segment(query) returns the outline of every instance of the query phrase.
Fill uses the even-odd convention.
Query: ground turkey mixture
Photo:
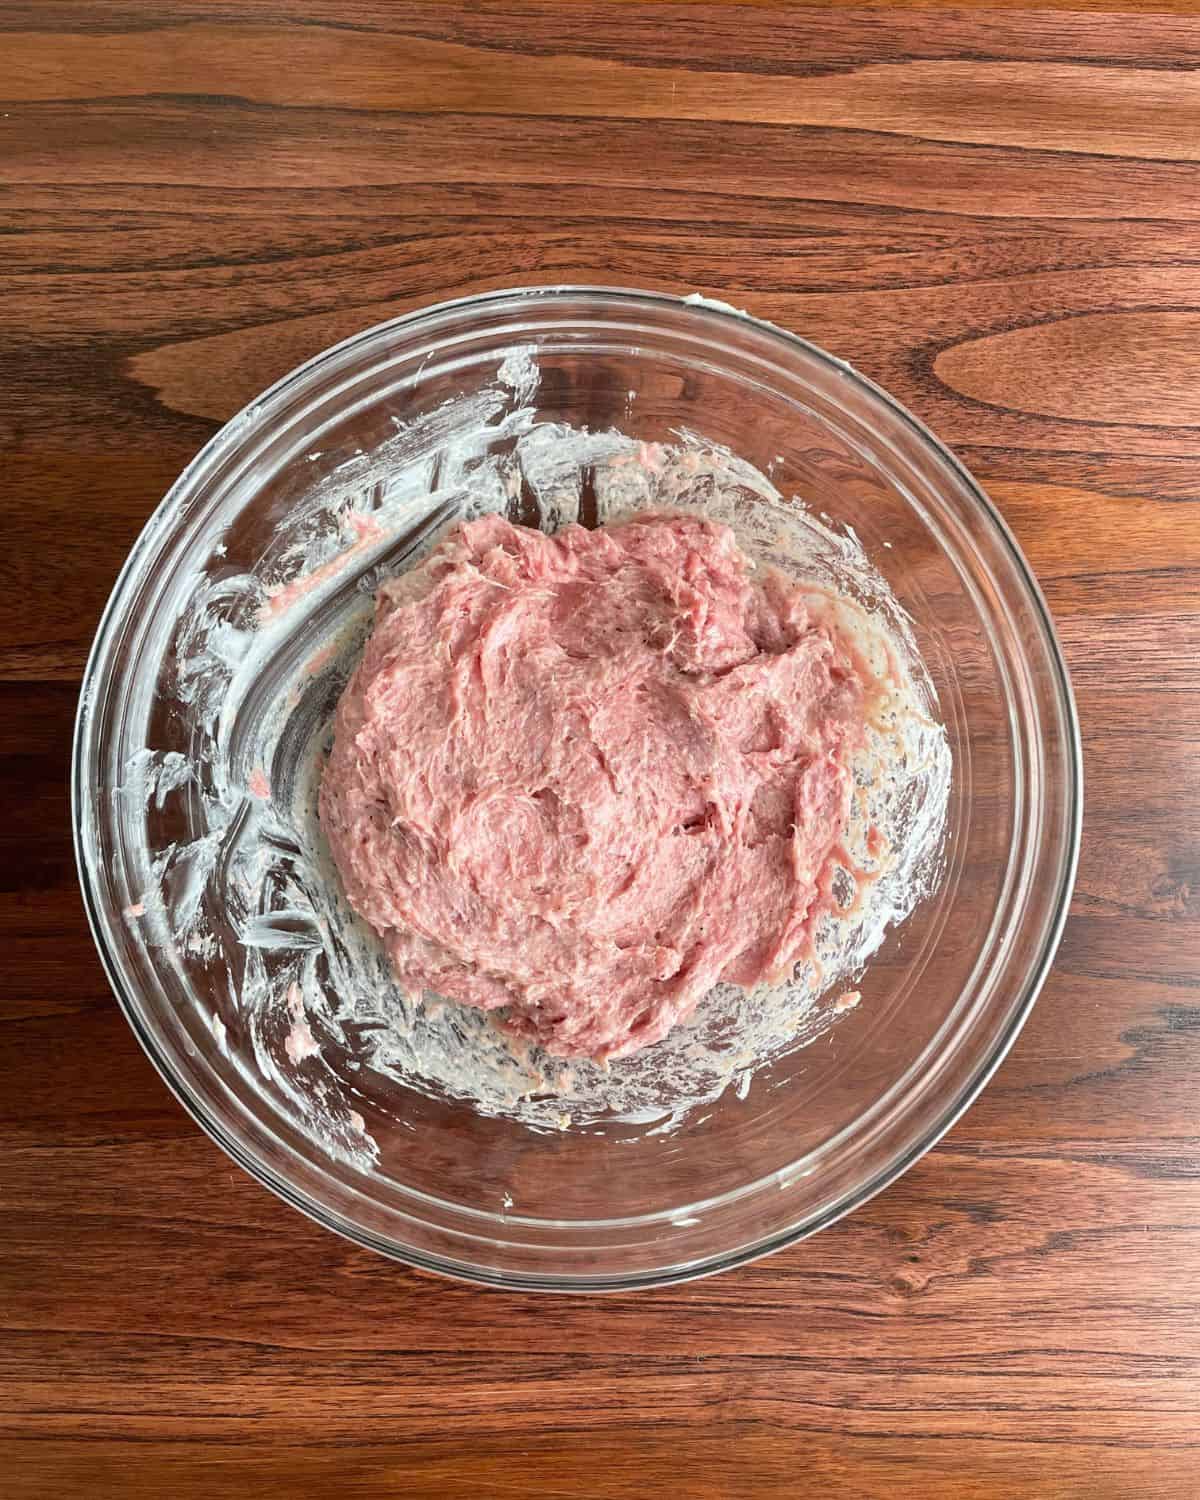
[[[319,793],[321,820],[351,903],[382,937],[401,982],[470,1006],[501,1010],[506,1026],[561,1056],[618,1057],[658,1040],[720,979],[747,988],[790,969],[827,900],[832,860],[851,805],[848,760],[863,732],[863,684],[839,641],[811,618],[795,585],[774,571],[755,575],[728,528],[693,516],[649,514],[597,531],[570,526],[552,537],[491,516],[461,525],[421,567],[380,587],[373,635],[336,711],[335,740]]]

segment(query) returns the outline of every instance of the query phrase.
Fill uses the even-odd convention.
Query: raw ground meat
[[[570,526],[553,537],[490,516],[462,525],[417,569],[380,587],[373,635],[336,711],[335,740],[320,791],[320,817],[350,902],[379,934],[402,983],[471,1006],[500,1010],[503,1023],[561,1056],[621,1057],[661,1038],[721,979],[746,989],[788,970],[806,948],[812,924],[828,902],[832,860],[848,819],[851,785],[848,762],[863,733],[863,682],[830,629],[811,619],[796,585],[774,571],[755,575],[728,528],[690,515],[655,514],[597,530]]]

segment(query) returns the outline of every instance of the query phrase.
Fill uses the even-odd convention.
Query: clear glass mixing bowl
[[[1056,947],[1075,874],[1081,810],[1079,733],[1067,675],[1042,597],[1009,531],[966,471],[917,421],[868,380],[801,339],[715,304],[615,289],[558,287],[491,293],[434,307],[368,330],[307,362],[227,424],[200,453],[153,515],[126,564],[101,623],[83,685],[73,768],[74,821],[82,886],[98,947],[131,1027],[181,1102],[236,1161],[295,1206],[350,1238],[415,1265],[498,1285],[565,1290],[627,1288],[695,1277],[773,1250],[830,1223],[888,1184],[941,1136],[995,1070],[1029,1011]],[[276,521],[330,474],[490,379],[513,346],[533,346],[541,370],[536,416],[667,443],[678,428],[698,430],[772,475],[778,488],[853,530],[913,621],[955,762],[941,884],[883,944],[859,984],[863,1000],[820,1040],[766,1063],[748,1093],[733,1088],[670,1132],[628,1125],[618,1132],[537,1133],[510,1118],[483,1116],[464,1103],[360,1073],[354,1097],[380,1148],[372,1170],[337,1157],[306,1131],[236,1020],[241,959],[233,938],[198,956],[149,939],[137,913],[148,870],[168,867],[196,815],[186,760],[191,705],[179,694],[174,600],[200,579],[261,569]],[[177,747],[142,798],[127,795],[130,763],[153,746]]]

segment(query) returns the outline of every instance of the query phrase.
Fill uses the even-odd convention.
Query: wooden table
[[[3,1022],[0,1035],[0,1491],[12,1497],[430,1496],[1200,1496],[1200,73],[1200,25],[1171,17],[572,4],[452,7],[354,0],[27,4],[0,4],[0,492]],[[235,408],[298,361],[358,328],[439,297],[538,280],[705,290],[813,337],[886,385],[957,447],[1016,529],[1055,610],[1080,701],[1089,778],[1083,866],[1058,964],[1013,1054],[967,1118],[898,1185],[835,1228],[770,1260],[694,1286],[605,1300],[510,1297],[419,1277],[319,1230],[239,1173],[185,1116],[136,1047],[95,959],[76,889],[65,796],[76,688],[97,617],[127,548],[181,466]]]

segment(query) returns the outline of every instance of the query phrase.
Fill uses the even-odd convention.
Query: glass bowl
[[[81,884],[98,948],[132,1029],[184,1106],[241,1166],[330,1229],[413,1265],[504,1287],[604,1291],[686,1279],[731,1266],[814,1232],[864,1202],[925,1152],[964,1110],[1006,1053],[1034,1000],[1058,941],[1074,878],[1082,806],[1078,727],[1066,671],[1041,594],[1007,527],[963,467],[905,410],[843,363],[799,338],[715,303],[612,288],[554,287],[491,293],[443,304],[370,329],[303,364],[229,422],[193,461],[151,518],[117,581],[86,669],[75,742],[72,802]],[[302,632],[279,628],[255,701],[280,694],[281,661],[295,664],[349,620],[330,659],[351,660],[380,570],[401,565],[465,500],[446,479],[439,424],[450,402],[495,398],[497,371],[537,419],[664,444],[683,428],[699,432],[771,475],[778,490],[853,532],[911,622],[954,760],[939,882],[905,922],[889,931],[856,985],[862,998],[812,1045],[785,1049],[667,1129],[655,1114],[608,1128],[545,1130],[364,1067],[353,1028],[315,1038],[295,992],[269,1006],[254,997],[277,954],[305,950],[283,887],[258,897],[267,925],[254,940],[230,916],[238,839],[259,798],[310,817],[311,799],[285,713],[271,765],[250,764],[238,728],[249,708],[227,711],[225,655],[311,585],[322,597]],[[404,535],[381,551],[370,528],[315,574],[273,537],[323,526],[310,497],[358,479],[399,441],[428,464],[407,503]],[[327,723],[341,680],[314,660],[309,688],[288,690],[290,709],[303,699],[310,724]],[[240,778],[240,802],[218,841],[198,821],[221,776]],[[160,906],[216,911],[203,939],[161,921]],[[196,731],[206,712],[231,770],[217,772]],[[186,620],[202,592],[209,629],[198,654]],[[487,412],[491,444],[514,441],[502,404]],[[531,351],[541,372],[534,389],[522,362]]]

